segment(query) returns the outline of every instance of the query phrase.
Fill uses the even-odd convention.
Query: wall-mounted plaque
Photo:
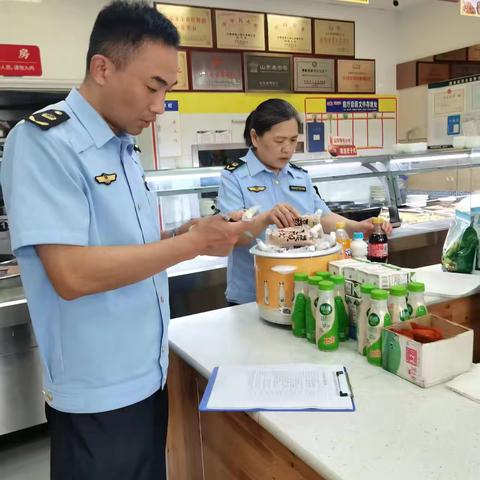
[[[268,36],[268,49],[271,51],[276,51],[292,53],[312,53],[312,36],[311,19],[309,18],[280,15],[267,14]]]
[[[221,10],[215,10],[216,38],[216,44],[217,48],[230,49],[253,50],[265,51],[265,15],[261,13],[241,12]]]
[[[375,93],[375,60],[347,60],[339,59],[337,65],[337,91],[340,93]]]
[[[288,92],[292,90],[291,79],[291,56],[287,55],[275,54],[244,53],[244,64],[245,86],[245,91],[277,91]]]
[[[335,61],[332,59],[325,59],[302,57],[294,57],[294,90],[305,92],[335,92]]]
[[[471,61],[480,61],[480,43],[479,45],[475,45],[468,48],[468,60]]]
[[[420,85],[448,80],[450,77],[450,64],[444,64],[428,62],[417,62],[417,84]]]
[[[187,47],[204,47],[213,48],[211,9],[194,7],[155,3],[156,9],[170,19],[179,31],[181,39],[179,45]]]
[[[346,21],[315,19],[314,23],[315,27],[315,54],[323,55],[342,56],[355,56],[355,22]]]
[[[179,50],[177,55],[178,57],[177,80],[176,85],[171,90],[189,90],[188,70],[187,59],[187,52]]]
[[[241,53],[206,52],[204,51],[191,51],[192,87],[193,90],[213,90],[242,91],[243,87]]]

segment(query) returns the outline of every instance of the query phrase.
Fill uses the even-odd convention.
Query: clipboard
[[[337,365],[301,364],[289,364],[285,365],[254,365],[215,367],[211,375],[199,406],[200,412],[241,411],[248,412],[271,411],[290,411],[354,412],[356,410],[353,392],[346,367]]]

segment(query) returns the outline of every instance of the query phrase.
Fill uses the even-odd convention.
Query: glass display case
[[[309,172],[320,196],[326,201],[330,208],[346,217],[359,220],[381,214],[386,216],[399,214],[403,222],[402,228],[396,232],[397,237],[405,232],[407,226],[427,224],[433,229],[446,229],[454,212],[454,206],[457,201],[480,188],[480,169],[476,169],[480,160],[480,149],[444,149],[405,154],[388,154],[340,158],[322,157],[292,161]],[[151,190],[157,192],[162,220],[162,228],[167,229],[175,227],[191,218],[211,214],[214,210],[222,166],[154,171],[146,172],[146,178]]]

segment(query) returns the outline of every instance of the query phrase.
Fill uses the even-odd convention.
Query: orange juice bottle
[[[347,223],[343,222],[336,222],[336,242],[341,245],[342,250],[341,253],[343,259],[351,258],[351,250],[350,246],[351,244],[351,240],[348,235],[345,229]]]

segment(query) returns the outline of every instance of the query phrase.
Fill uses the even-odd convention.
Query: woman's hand
[[[357,226],[355,226],[355,231],[363,232],[365,240],[368,240],[368,238],[374,229],[373,221],[375,217],[370,218],[359,222],[357,222]],[[382,230],[389,236],[391,235],[393,228],[389,221],[385,220],[382,226]]]
[[[275,205],[272,209],[262,214],[263,218],[262,219],[264,223],[265,227],[269,225],[274,224],[279,228],[289,227],[293,227],[295,225],[294,220],[302,215],[292,206],[284,203]]]

